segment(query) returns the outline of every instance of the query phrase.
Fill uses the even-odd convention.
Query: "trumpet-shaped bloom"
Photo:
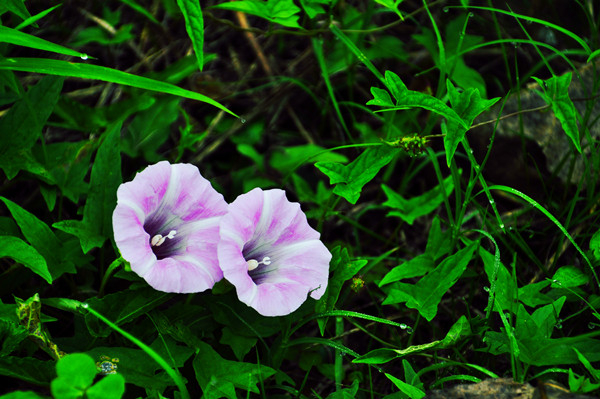
[[[199,292],[210,288],[223,277],[217,258],[217,248],[219,224],[220,218],[227,212],[227,204],[221,194],[214,190],[209,181],[202,177],[196,166],[189,164],[171,164],[166,161],[162,161],[138,173],[132,181],[122,184],[117,191],[117,205],[113,213],[113,226],[115,240],[123,258],[130,262],[132,270],[147,281],[149,285],[158,290],[166,292],[185,293]]]
[[[308,295],[318,300],[326,290],[331,254],[319,239],[320,234],[309,226],[305,214],[301,211],[299,203],[288,202],[284,191],[277,189],[264,191],[257,188],[240,196],[229,205],[228,212],[220,221],[220,233],[221,239],[218,245],[218,258],[225,278],[234,285],[239,299],[265,316],[277,316],[289,314],[295,310],[306,300]]]

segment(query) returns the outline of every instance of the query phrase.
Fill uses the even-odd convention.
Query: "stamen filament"
[[[152,238],[150,242],[151,246],[157,246],[157,247],[163,244],[167,238],[172,239],[174,238],[177,232],[176,230],[172,230],[165,236],[160,235],[162,234],[158,234],[153,237]]]
[[[267,265],[271,264],[271,262],[270,257],[266,256],[268,257],[264,257],[262,261],[260,261],[260,262],[254,259],[251,259],[247,261],[248,269],[248,271],[251,271],[255,269],[261,264]]]

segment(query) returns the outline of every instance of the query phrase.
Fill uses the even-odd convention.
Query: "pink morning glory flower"
[[[275,189],[265,191],[256,188],[242,195],[229,205],[228,212],[220,221],[220,241],[218,245],[218,258],[225,278],[234,285],[239,299],[262,315],[269,316],[287,315],[297,309],[306,300],[308,295],[318,300],[326,290],[331,254],[320,240],[320,234],[309,226],[305,215],[301,210],[299,204],[288,201],[283,190]]]
[[[200,292],[210,288],[223,277],[217,258],[217,243],[219,239],[219,220],[227,211],[227,204],[221,194],[214,190],[209,181],[202,177],[197,167],[190,164],[171,164],[165,160],[145,169],[136,175],[132,181],[122,184],[117,191],[117,205],[113,213],[114,238],[123,258],[129,262],[133,271],[146,280],[149,285],[160,291],[178,293]]]

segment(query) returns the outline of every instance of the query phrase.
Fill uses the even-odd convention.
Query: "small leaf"
[[[0,258],[8,257],[22,264],[44,279],[48,284],[52,284],[53,279],[49,271],[45,260],[36,249],[32,247],[17,237],[9,236],[0,236]]]
[[[448,257],[443,261],[432,271],[422,278],[414,285],[397,282],[391,285],[388,295],[383,304],[393,304],[402,302],[406,302],[406,306],[410,308],[417,309],[421,315],[430,321],[434,318],[437,313],[437,308],[444,294],[455,284],[466,268],[478,243],[474,242],[467,247]]]
[[[577,124],[577,111],[571,99],[570,99],[568,90],[572,79],[572,73],[570,72],[560,76],[554,76],[546,81],[533,77],[543,90],[543,92],[538,92],[547,104],[551,105],[553,111],[556,117],[560,122],[565,132],[572,142],[577,150],[581,153],[581,148],[579,132]]]
[[[446,153],[447,165],[450,166],[451,161],[458,145],[463,138],[468,129],[472,126],[474,119],[483,112],[495,104],[500,98],[486,100],[482,98],[478,89],[470,87],[464,91],[459,93],[450,80],[448,78],[446,82],[450,102],[452,107],[463,121],[463,125],[452,120],[448,120],[446,127],[446,134],[444,137],[444,145]]]
[[[234,388],[239,388],[246,392],[259,393],[258,383],[275,374],[275,370],[263,365],[232,361],[227,360],[223,358],[209,345],[203,342],[199,342],[199,348],[197,348],[197,354],[193,361],[193,366],[196,376],[198,382],[206,399],[216,399],[224,397],[232,399],[238,399]]]
[[[86,395],[87,399],[121,399],[125,391],[125,380],[123,376],[119,374],[111,374],[104,377],[90,388],[86,390]]]
[[[557,270],[552,279],[554,280],[552,284],[552,288],[571,288],[576,287],[587,284],[589,281],[589,277],[585,274],[578,268],[574,266],[563,266]]]
[[[337,245],[332,251],[332,260],[330,264],[330,272],[334,274],[329,280],[327,288],[323,296],[317,303],[314,310],[319,313],[329,311],[334,309],[343,285],[347,281],[356,275],[368,262],[367,260],[351,260],[347,249]],[[327,322],[327,318],[317,319],[322,336],[324,334],[325,326]]]
[[[85,390],[92,384],[97,371],[94,360],[88,355],[83,353],[75,353],[64,356],[56,364],[57,378],[52,381],[51,388],[53,395],[58,398],[74,398],[81,397]],[[71,395],[71,393],[75,394],[79,392],[79,395]]]
[[[425,397],[425,392],[418,388],[404,382],[388,373],[385,373],[385,376],[392,381],[395,386],[403,393],[410,398],[415,399],[419,399]]]
[[[343,165],[338,163],[326,162],[319,162],[314,165],[330,178],[330,184],[336,184],[333,192],[338,195],[345,198],[350,203],[355,204],[359,199],[363,186],[374,178],[381,168],[387,165],[395,157],[399,150],[388,146],[369,147],[361,155],[348,165]]]
[[[296,28],[301,28],[297,21],[299,17],[297,14],[302,10],[293,4],[293,0],[267,0],[266,2],[261,0],[242,0],[223,3],[216,5],[210,8],[216,8],[242,12],[254,15],[282,25],[287,27]]]
[[[177,4],[181,10],[184,17],[187,33],[191,40],[198,63],[198,67],[202,71],[204,63],[203,58],[204,28],[202,11],[199,0],[177,0]]]
[[[455,187],[451,176],[448,176],[441,184],[419,196],[407,200],[403,197],[384,184],[381,186],[388,199],[382,205],[395,209],[387,213],[387,216],[394,216],[399,217],[403,220],[412,225],[415,219],[433,212],[443,202],[445,197],[448,197]]]
[[[110,127],[104,136],[104,140],[97,151],[96,158],[92,167],[90,182],[90,188],[86,202],[82,221],[68,220],[55,223],[54,227],[71,234],[75,235],[79,238],[83,252],[86,253],[93,248],[102,246],[107,237],[112,237],[112,215],[116,202],[116,191],[122,181],[119,144],[121,123],[119,122]]]

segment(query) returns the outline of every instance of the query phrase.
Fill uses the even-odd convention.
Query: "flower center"
[[[158,234],[153,237],[152,238],[150,242],[151,246],[155,247],[159,247],[160,246],[164,243],[167,238],[172,240],[175,236],[177,232],[176,230],[172,230],[165,236],[160,235],[162,234]]]
[[[251,259],[247,261],[248,269],[248,271],[251,271],[256,269],[260,264],[269,265],[271,262],[270,257],[266,256],[260,262],[254,259]]]

